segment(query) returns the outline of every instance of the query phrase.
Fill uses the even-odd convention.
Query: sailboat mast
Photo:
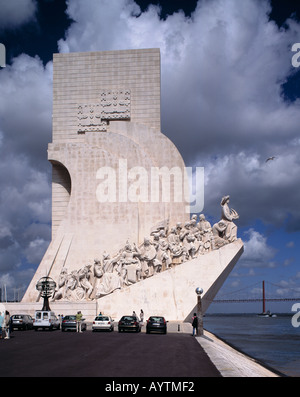
[[[265,307],[265,281],[262,281],[262,285],[263,299],[263,312],[264,314],[266,310]]]

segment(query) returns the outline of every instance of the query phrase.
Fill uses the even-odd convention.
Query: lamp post
[[[49,299],[53,294],[55,290],[56,286],[56,284],[50,277],[46,276],[47,277],[42,277],[37,283],[35,288],[39,291],[40,295],[43,299],[43,306],[42,311],[50,311]]]
[[[198,319],[197,334],[198,336],[202,336],[203,334],[203,320],[202,307],[202,303],[201,294],[203,293],[203,289],[199,287],[197,287],[195,291],[197,295],[197,315]]]

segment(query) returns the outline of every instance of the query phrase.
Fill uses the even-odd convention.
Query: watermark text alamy
[[[300,303],[294,303],[291,310],[292,312],[296,312],[292,317],[292,318],[291,322],[293,327],[297,328],[300,327]]]
[[[130,202],[153,203],[162,202],[169,203],[171,202],[187,204],[186,209],[187,214],[191,211],[197,213],[202,211],[204,207],[204,167],[183,167],[175,166],[171,168],[165,167],[151,167],[147,169],[141,166],[136,166],[129,169],[127,159],[119,159],[117,167],[104,166],[99,168],[96,174],[96,178],[99,182],[96,191],[97,200],[101,203],[110,202],[117,202],[121,203]]]
[[[292,58],[291,62],[293,67],[298,68],[300,65],[300,43],[294,43],[292,46],[291,51],[295,53]]]

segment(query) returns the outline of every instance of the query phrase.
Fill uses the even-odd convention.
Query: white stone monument
[[[205,219],[204,215],[190,217],[188,178],[184,162],[176,147],[160,130],[160,49],[139,50],[54,54],[53,71],[53,136],[48,148],[48,158],[52,165],[52,240],[23,298],[22,303],[32,303],[41,301],[35,285],[41,277],[49,276],[56,281],[57,287],[50,307],[64,303],[64,314],[68,303],[71,311],[77,310],[90,302],[115,317],[143,308],[149,314],[164,314],[170,319],[186,319],[195,306],[194,287],[201,286],[204,290],[204,307],[208,307],[209,303],[242,253],[243,244],[236,236],[236,226],[233,222],[239,215],[228,207],[229,196],[225,196],[221,201],[222,215],[220,222],[212,227]]]

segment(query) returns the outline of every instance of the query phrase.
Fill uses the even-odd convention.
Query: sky
[[[219,296],[249,287],[250,294],[257,292],[257,287],[250,287],[265,280],[277,286],[274,293],[278,296],[300,297],[300,156],[300,69],[292,65],[293,43],[300,43],[300,6],[298,1],[276,0],[151,0],[0,0],[0,42],[6,47],[6,66],[0,69],[0,288],[5,286],[9,299],[20,298],[25,291],[49,244],[51,237],[51,166],[47,159],[47,145],[52,139],[52,53],[152,48],[161,48],[161,115],[162,131],[177,146],[188,167],[205,167],[205,199],[203,212],[212,225],[220,219],[222,195],[230,195],[230,206],[239,212],[238,235],[244,242],[246,250],[220,291]],[[213,304],[210,311],[248,311],[261,309],[247,304],[242,307]],[[272,310],[290,311],[293,301],[284,304],[272,306]],[[266,161],[270,156],[275,156],[274,160]]]

